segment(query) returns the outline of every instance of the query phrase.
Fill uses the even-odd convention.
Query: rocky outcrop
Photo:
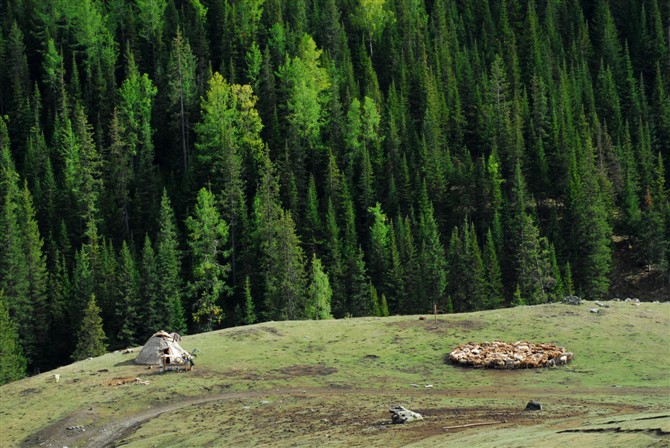
[[[460,345],[449,354],[448,358],[450,362],[458,365],[479,368],[513,369],[528,368],[540,368],[567,364],[573,359],[574,355],[563,348],[553,344],[531,343],[524,341],[519,341],[512,343],[508,343],[501,341],[494,342],[470,343]]]
[[[392,414],[392,423],[397,424],[402,424],[411,422],[419,420],[423,420],[422,415],[407,409],[402,406],[398,405],[390,409],[390,413]]]
[[[571,295],[570,296],[566,296],[563,301],[565,304],[576,305],[580,305],[581,303],[581,298],[577,296]]]
[[[532,400],[527,403],[525,410],[530,411],[539,411],[543,409],[541,403],[537,401]]]

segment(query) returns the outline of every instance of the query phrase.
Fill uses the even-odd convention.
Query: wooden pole
[[[435,323],[437,323],[437,305],[438,304],[434,303],[434,311]]]
[[[493,421],[491,422],[472,423],[454,426],[445,427],[442,429],[447,430],[465,428],[472,427],[490,425],[496,424],[505,423],[505,421]]]

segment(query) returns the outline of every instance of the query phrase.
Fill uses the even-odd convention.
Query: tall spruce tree
[[[553,276],[548,242],[545,237],[540,237],[539,232],[530,215],[526,214],[523,219],[522,223],[519,249],[517,253],[518,286],[526,304],[530,305],[548,302],[552,291],[557,281]]]
[[[154,333],[162,329],[163,316],[159,316],[159,302],[161,302],[159,280],[157,267],[156,256],[151,240],[148,235],[145,235],[144,243],[140,259],[141,261],[138,268],[140,284],[140,302],[138,312],[141,324],[138,328],[138,337],[140,341],[146,340]]]
[[[27,362],[24,356],[19,337],[17,325],[10,316],[9,309],[6,299],[2,290],[0,290],[0,386],[20,379],[26,375]]]
[[[77,344],[74,352],[71,358],[76,361],[82,360],[103,355],[107,349],[106,342],[106,337],[102,327],[102,320],[100,316],[100,310],[95,301],[95,296],[91,295],[83,314],[83,319],[79,327],[77,334]]]
[[[26,258],[24,234],[20,218],[22,213],[21,206],[21,193],[19,185],[20,180],[13,161],[9,146],[9,138],[4,120],[0,118],[0,184],[2,195],[2,215],[0,219],[0,229],[2,236],[2,249],[0,249],[0,287],[4,292],[10,315],[17,325],[22,348],[29,360],[34,354],[35,343],[33,315],[34,311],[30,293],[31,289],[30,269]]]
[[[307,286],[304,255],[291,214],[281,209],[277,221],[273,222],[276,227],[272,240],[267,242],[271,261],[266,277],[265,292],[265,306],[269,316],[274,319],[281,319],[296,320],[304,317]]]
[[[113,340],[113,348],[133,347],[139,342],[139,327],[143,323],[142,318],[141,308],[142,303],[140,295],[140,280],[134,257],[126,241],[123,241],[119,254],[119,258],[117,276],[117,291],[114,314],[115,326],[114,333],[111,335]]]
[[[156,311],[157,325],[169,331],[182,333],[186,332],[186,322],[183,305],[183,280],[181,276],[181,254],[179,248],[179,242],[174,213],[166,190],[163,190],[159,219],[158,232],[156,239],[156,256],[158,283],[158,300],[156,304]]]
[[[424,280],[420,283],[419,290],[420,296],[419,309],[426,313],[436,306],[443,311],[451,311],[452,305],[444,296],[444,292],[447,285],[445,259],[445,250],[440,239],[440,235],[434,215],[432,204],[428,197],[426,182],[424,181],[422,187],[419,208],[419,226],[418,230],[420,251],[418,256],[419,270],[422,274]]]
[[[316,320],[329,319],[333,317],[331,313],[331,306],[332,292],[328,275],[324,272],[322,264],[319,258],[314,254],[311,261],[311,269],[309,281],[309,289],[305,312],[307,318]]]
[[[485,289],[483,309],[493,309],[500,308],[504,302],[504,293],[503,288],[502,275],[496,251],[495,242],[490,228],[487,232],[482,255],[484,268],[484,273]]]
[[[189,232],[188,237],[188,244],[191,249],[193,281],[189,285],[192,319],[197,328],[202,331],[211,331],[224,317],[222,305],[224,297],[228,295],[230,289],[225,281],[230,269],[230,265],[223,262],[228,255],[225,247],[228,236],[228,226],[221,216],[216,206],[216,198],[209,190],[202,188],[199,192],[193,215],[188,217],[186,221],[186,226]]]

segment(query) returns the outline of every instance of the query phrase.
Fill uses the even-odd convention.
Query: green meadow
[[[127,446],[131,447],[256,446],[420,446],[549,446],[670,446],[670,304],[610,302],[596,314],[588,311],[597,306],[589,301],[580,306],[555,304],[454,315],[427,316],[426,321],[414,316],[313,321],[270,322],[184,337],[181,345],[187,350],[199,349],[194,371],[160,373],[131,362],[136,354],[110,353],[0,387],[0,447],[37,446]],[[462,342],[495,340],[557,343],[576,355],[569,366],[545,369],[508,371],[461,368],[444,362],[450,350]],[[398,404],[422,414],[425,420],[407,425],[390,425],[389,407]],[[543,411],[524,411],[530,399],[542,402]],[[127,384],[111,385],[121,377]]]

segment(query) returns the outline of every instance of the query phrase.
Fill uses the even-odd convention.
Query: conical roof
[[[184,356],[188,354],[179,344],[180,336],[176,333],[171,334],[162,330],[155,333],[144,345],[142,349],[136,358],[134,363],[145,365],[158,365],[162,364],[163,356],[167,356],[167,363],[179,363],[185,361]]]

